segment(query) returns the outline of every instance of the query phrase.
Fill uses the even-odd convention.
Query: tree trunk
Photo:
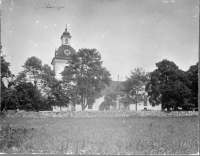
[[[36,84],[37,86],[37,82],[38,81],[34,80],[34,89],[33,102],[35,104],[33,104],[35,108],[34,108],[37,112],[38,110],[38,105],[36,101],[36,95],[35,97],[37,89],[36,86],[37,88]]]
[[[82,103],[82,111],[84,111],[87,106],[87,98],[84,100],[83,98]]]
[[[136,94],[136,108],[135,106],[137,112],[137,92]]]
[[[82,111],[84,111],[84,109],[85,109],[83,104],[81,105],[82,107]]]
[[[136,103],[136,108],[135,106],[137,112],[137,101]]]
[[[161,110],[164,111],[164,107],[162,103],[161,104]]]
[[[87,106],[88,105],[83,105],[82,103],[82,111],[84,111]]]

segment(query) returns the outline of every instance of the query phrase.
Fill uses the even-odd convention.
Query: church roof
[[[69,45],[61,45],[55,53],[55,56],[52,61],[52,63],[54,59],[62,59],[67,60],[71,59],[72,56],[76,54],[76,52],[74,48],[73,48]],[[69,50],[70,52],[71,53],[67,55],[65,52],[65,50]]]
[[[61,45],[56,52],[56,54],[55,58],[64,58],[62,59],[67,58],[69,58],[74,55],[76,54],[76,52],[74,48],[73,48],[69,45]],[[67,48],[71,53],[68,55],[67,56],[64,52]]]
[[[105,89],[100,93],[104,96],[111,93],[117,95],[122,95],[125,93],[123,92],[124,86],[122,81],[111,81],[110,85],[105,87]]]

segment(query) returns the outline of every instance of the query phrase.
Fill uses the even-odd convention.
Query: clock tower
[[[68,66],[72,56],[76,54],[76,53],[75,49],[71,47],[70,40],[71,42],[71,36],[69,32],[67,30],[67,23],[66,26],[65,30],[61,36],[61,46],[57,49],[55,51],[55,55],[53,59],[52,60],[51,64],[53,65],[53,69],[55,72],[55,76],[57,79],[61,79],[61,75],[60,73],[64,70],[65,66]]]

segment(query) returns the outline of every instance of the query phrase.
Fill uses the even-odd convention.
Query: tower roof
[[[69,32],[67,30],[67,23],[66,26],[65,30],[61,36],[61,40],[62,38],[62,37],[66,36],[70,38],[71,38],[71,36]]]
[[[74,48],[73,48],[69,45],[61,45],[56,52],[56,56],[54,57],[59,58],[66,58],[73,57],[71,56],[76,54],[76,52]],[[70,53],[68,56],[65,52],[65,51],[67,48],[70,52]]]
[[[74,48],[73,48],[69,45],[62,45],[57,49],[59,50],[55,51],[55,56],[52,61],[52,63],[54,59],[59,59],[70,60],[72,56],[76,54],[76,52]]]
[[[53,63],[55,59],[68,60],[72,59],[72,56],[77,54],[76,53],[76,52],[74,48],[73,48],[68,44],[63,44],[57,49],[59,50],[55,50],[55,55],[53,59],[52,60],[51,64]],[[61,38],[61,40],[63,36],[67,36],[67,37],[71,38],[70,34],[67,30],[67,23],[66,26],[65,30],[62,35]]]

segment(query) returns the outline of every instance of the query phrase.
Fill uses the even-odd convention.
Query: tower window
[[[65,38],[65,44],[68,44],[68,40],[69,39]]]

